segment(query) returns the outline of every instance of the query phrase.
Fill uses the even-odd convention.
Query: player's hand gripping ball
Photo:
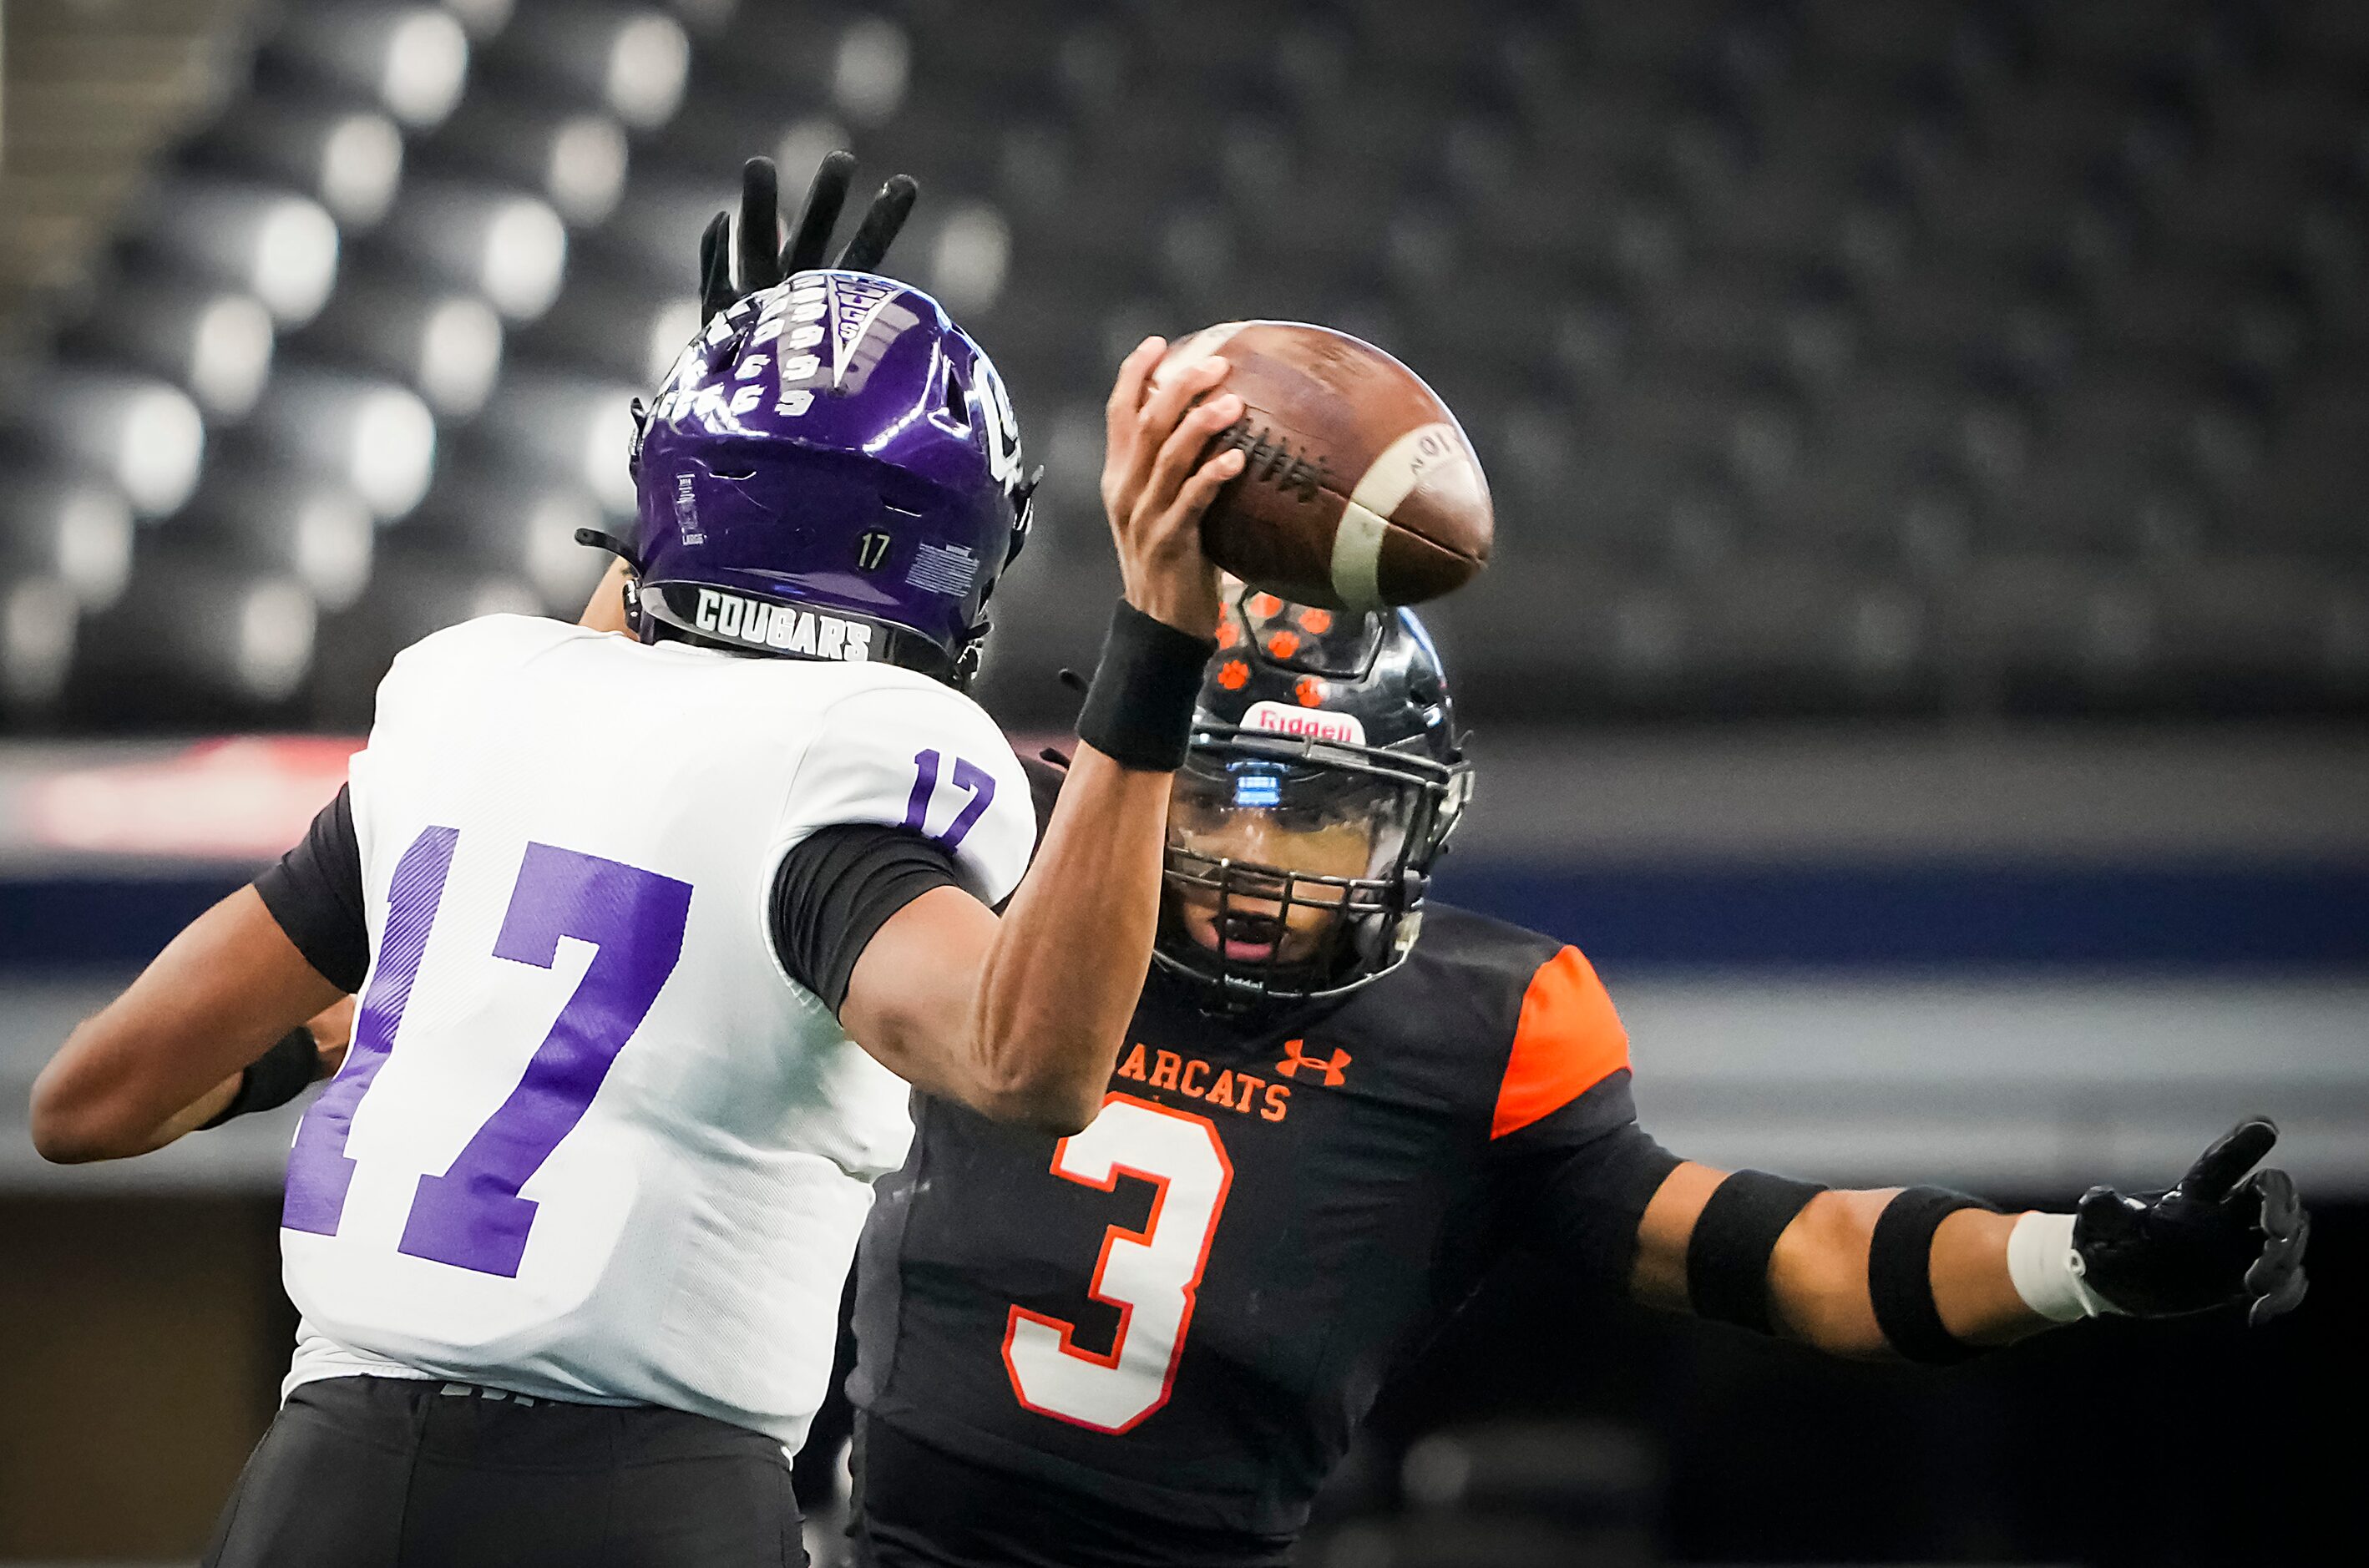
[[[1293,602],[1358,611],[1425,601],[1463,586],[1487,564],[1494,531],[1494,509],[1479,460],[1453,413],[1420,378],[1389,354],[1356,338],[1316,325],[1253,320],[1213,326],[1175,343],[1155,374],[1154,383],[1217,354],[1232,367],[1219,389],[1242,397],[1245,413],[1212,447],[1242,449],[1244,472],[1227,485],[1204,515],[1201,542],[1209,559],[1253,585]]]

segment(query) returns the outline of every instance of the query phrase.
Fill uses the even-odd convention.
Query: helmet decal
[[[1270,700],[1253,704],[1242,715],[1242,728],[1358,745],[1366,744],[1366,733],[1362,721],[1354,714],[1290,707]]]
[[[906,578],[908,585],[933,593],[957,598],[968,593],[978,578],[980,564],[971,548],[957,544],[923,544],[917,549],[917,559]]]
[[[750,648],[792,653],[828,661],[862,662],[869,659],[872,627],[784,604],[748,599],[717,589],[695,588],[689,615],[692,628],[704,635]]]
[[[831,644],[960,683],[976,665],[986,600],[1024,539],[1031,490],[1009,396],[986,353],[923,292],[894,280],[845,270],[812,270],[746,298],[711,320],[677,360],[640,433],[638,526],[631,542],[647,635],[673,634],[795,658],[825,658],[825,620],[813,620],[812,652],[799,629],[812,616],[865,630]],[[700,589],[798,612],[786,617],[744,612],[738,624],[761,628],[763,636],[722,635],[702,621]]]
[[[833,392],[851,395],[863,393],[874,372],[899,336],[919,323],[920,315],[898,302],[887,280],[828,275],[825,280],[841,349],[831,371],[830,384]]]
[[[1021,482],[1024,458],[1017,422],[1005,384],[992,364],[982,356],[976,361],[978,394],[982,418],[979,423],[984,435],[990,471],[1001,482],[1013,486]]]

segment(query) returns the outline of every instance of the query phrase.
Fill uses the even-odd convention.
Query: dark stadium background
[[[2271,1110],[2316,1216],[2311,1301],[2279,1326],[2091,1324],[1949,1373],[1847,1365],[1589,1298],[1544,1264],[1509,1268],[1386,1396],[1306,1558],[1328,1565],[1619,1562],[2292,1562],[2355,1559],[2369,1185],[2369,7],[2355,0],[15,0],[0,22],[0,1561],[189,1562],[273,1400],[292,1322],[277,1286],[274,1196],[288,1118],[258,1118],[120,1169],[44,1168],[21,1130],[25,1086],[65,1030],[196,911],[292,839],[335,784],[391,651],[444,623],[498,609],[574,613],[598,569],[571,530],[622,514],[625,403],[693,328],[692,242],[752,152],[776,155],[791,189],[832,145],[924,187],[894,269],[935,291],[996,354],[1048,477],[1042,532],[1001,592],[986,700],[1016,731],[1057,733],[1114,584],[1093,495],[1104,379],[1135,338],[1245,315],[1325,320],[1399,352],[1458,408],[1490,468],[1502,527],[1495,567],[1433,616],[1472,725],[1482,787],[1441,890],[1582,943],[1631,1024],[1646,1123],[1682,1152],[1839,1182],[1935,1181],[2059,1206],[2093,1180],[2160,1184],[2239,1112]],[[662,729],[624,715],[621,748]]]

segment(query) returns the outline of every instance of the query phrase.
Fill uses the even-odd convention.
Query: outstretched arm
[[[2275,1127],[2257,1116],[2214,1142],[2172,1189],[2133,1196],[2094,1187],[2074,1214],[1999,1214],[1978,1201],[1928,1188],[1825,1191],[1750,1172],[1733,1173],[1684,1162],[1662,1183],[1641,1220],[1630,1288],[1637,1299],[1764,1328],[1840,1356],[1944,1361],[2021,1338],[2053,1324],[2106,1313],[2162,1317],[2242,1303],[2254,1325],[2291,1310],[2303,1299],[2308,1220],[2285,1172],[2252,1169],[2276,1141]]]
[[[238,1099],[247,1070],[280,1049],[310,1019],[315,1060],[296,1062],[300,1082],[326,1076],[343,1056],[346,992],[315,969],[291,941],[252,886],[222,900],[177,936],[120,997],[78,1026],[36,1081],[30,1100],[31,1132],[38,1152],[53,1162],[78,1162],[147,1153],[215,1120]]]
[[[1872,1303],[1869,1267],[1876,1222],[1903,1189],[1821,1191],[1784,1227],[1767,1263],[1768,1312],[1771,1330],[1840,1356],[1876,1357],[1891,1352]],[[2007,1239],[2015,1217],[1968,1207],[1946,1215],[1933,1232],[1928,1261],[1934,1304],[1950,1336],[1969,1345],[2004,1345],[2050,1325],[2018,1296],[2007,1267]],[[1690,1310],[1688,1259],[1699,1219],[1711,1197],[1730,1173],[1689,1162],[1677,1168],[1656,1193],[1641,1223],[1631,1292],[1639,1299],[1667,1310]]]
[[[350,992],[361,987],[369,960],[369,936],[361,910],[360,872],[348,792],[341,789],[297,845],[248,886],[216,905],[174,939],[121,996],[75,1029],[34,1085],[30,1117],[37,1150],[52,1162],[74,1162],[141,1154],[235,1116],[283,1104],[342,1062],[354,1015]]]

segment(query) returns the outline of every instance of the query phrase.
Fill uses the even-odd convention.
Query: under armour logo
[[[1345,1049],[1335,1049],[1328,1059],[1312,1059],[1305,1054],[1305,1042],[1298,1038],[1285,1041],[1286,1057],[1276,1063],[1275,1070],[1280,1075],[1297,1080],[1301,1069],[1322,1073],[1325,1086],[1342,1086],[1345,1082],[1345,1070],[1353,1059]]]

